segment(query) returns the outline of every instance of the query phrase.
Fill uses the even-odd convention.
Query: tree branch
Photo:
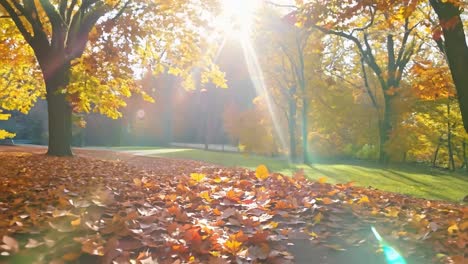
[[[66,12],[65,19],[66,24],[69,26],[70,24],[73,11],[73,10],[75,7],[77,3],[77,0],[72,0],[71,4],[70,2],[70,7],[68,8],[68,12]]]
[[[29,31],[28,31],[23,23],[20,18],[20,14],[16,13],[14,9],[7,1],[8,0],[0,0],[0,5],[3,6],[6,11],[9,15],[24,38],[29,44],[31,44],[33,40],[33,38]]]

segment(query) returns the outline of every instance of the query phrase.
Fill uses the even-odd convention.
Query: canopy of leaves
[[[195,88],[191,73],[195,68],[202,72],[204,82],[210,82],[225,88],[224,76],[212,62],[214,51],[210,44],[209,36],[215,35],[213,27],[208,26],[208,21],[212,20],[218,7],[211,1],[160,0],[148,1],[80,0],[76,1],[56,0],[37,0],[11,1],[0,1],[1,30],[0,49],[0,74],[2,78],[0,85],[8,88],[0,90],[0,102],[3,109],[16,109],[26,113],[38,96],[44,95],[42,76],[38,74],[38,61],[45,77],[60,63],[53,60],[65,50],[65,60],[71,61],[71,84],[60,91],[66,94],[75,112],[98,112],[112,118],[121,117],[120,108],[126,105],[125,100],[133,93],[142,94],[146,100],[153,101],[150,97],[138,88],[134,80],[143,71],[150,70],[155,73],[168,72],[184,79],[186,88]]]

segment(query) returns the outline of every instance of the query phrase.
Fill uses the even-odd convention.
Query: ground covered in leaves
[[[430,201],[369,189],[354,187],[350,184],[329,185],[324,177],[315,182],[309,181],[299,172],[292,177],[271,173],[261,166],[255,171],[219,167],[192,161],[126,156],[108,152],[94,152],[90,151],[73,158],[57,158],[22,152],[0,152],[0,263],[251,263],[385,263],[378,242],[372,235],[369,227],[374,226],[389,244],[397,248],[409,263],[466,263],[468,232],[468,207],[444,202]]]

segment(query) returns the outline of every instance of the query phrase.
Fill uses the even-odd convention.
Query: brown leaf
[[[8,248],[7,250],[11,251],[15,253],[19,251],[19,245],[16,239],[13,238],[8,236],[4,235],[2,239],[2,241]]]

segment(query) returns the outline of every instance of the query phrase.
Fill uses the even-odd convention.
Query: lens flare
[[[370,227],[374,235],[379,242],[383,250],[387,263],[392,264],[406,264],[405,260],[397,250],[392,247],[385,241],[383,239],[374,227]]]

